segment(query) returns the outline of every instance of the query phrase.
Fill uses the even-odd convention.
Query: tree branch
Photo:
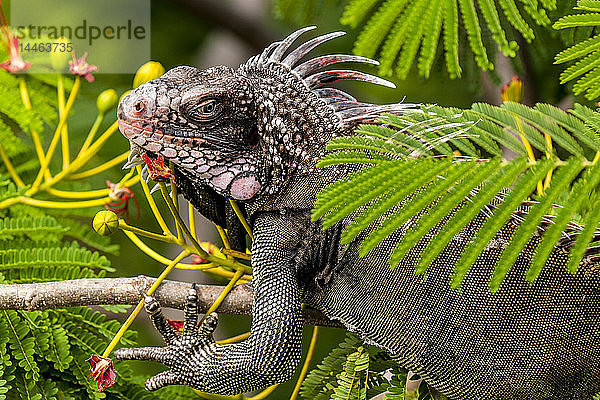
[[[133,305],[138,303],[141,298],[140,290],[146,291],[156,279],[143,276],[132,278],[112,278],[84,279],[28,284],[10,284],[0,285],[0,309],[42,310],[62,307],[123,304]],[[183,309],[188,291],[191,286],[189,282],[184,282],[165,280],[153,295],[163,307]],[[228,314],[251,315],[252,301],[252,291],[246,284],[234,287],[219,307],[218,312]],[[223,290],[225,286],[207,285],[197,285],[200,311],[205,312],[211,306]],[[339,327],[343,326],[339,323],[329,319],[317,310],[305,308],[304,313],[306,324]]]

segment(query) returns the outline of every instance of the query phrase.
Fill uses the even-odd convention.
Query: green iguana
[[[374,256],[358,258],[358,240],[345,247],[338,242],[347,219],[325,231],[318,222],[311,222],[311,209],[320,190],[355,171],[357,166],[334,166],[316,170],[315,165],[331,138],[353,134],[357,123],[370,123],[383,112],[403,113],[416,107],[409,104],[374,105],[359,102],[341,90],[325,87],[336,80],[350,79],[394,86],[381,78],[350,70],[320,70],[329,65],[345,62],[377,62],[353,55],[327,55],[300,62],[308,52],[320,44],[343,34],[338,32],[316,37],[290,51],[290,46],[309,26],[270,46],[237,69],[219,66],[203,70],[180,66],[130,92],[117,109],[120,129],[135,150],[129,164],[141,163],[139,155],[162,156],[178,166],[174,181],[186,197],[202,211],[223,222],[225,198],[241,201],[254,232],[252,255],[254,297],[250,338],[237,344],[216,345],[211,334],[217,322],[214,314],[199,326],[195,290],[190,290],[183,333],[176,333],[165,321],[156,302],[148,297],[147,308],[167,347],[119,349],[114,354],[119,359],[156,360],[171,368],[147,380],[146,389],[154,390],[166,385],[181,384],[208,392],[231,394],[256,390],[289,379],[301,358],[302,302],[311,305],[387,352],[403,366],[420,375],[427,383],[451,399],[589,399],[600,390],[600,275],[597,258],[587,259],[575,276],[566,272],[566,250],[557,245],[540,277],[531,285],[523,279],[539,237],[532,238],[496,294],[488,292],[488,279],[502,248],[520,223],[516,215],[496,236],[466,276],[461,291],[452,290],[448,283],[454,266],[473,233],[486,219],[484,211],[465,228],[430,266],[427,279],[414,273],[414,267],[427,241],[426,236],[394,271],[388,265],[389,252],[411,226],[405,225],[381,244]]]

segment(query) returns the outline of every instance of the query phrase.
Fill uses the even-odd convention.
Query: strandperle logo
[[[70,25],[57,26],[37,25],[30,24],[26,26],[20,25],[15,27],[21,39],[54,39],[65,38],[70,40],[75,39],[81,39],[86,40],[91,47],[94,41],[98,39],[118,40],[125,39],[131,40],[132,39],[143,40],[147,38],[147,32],[145,27],[140,25],[134,25],[131,19],[128,19],[126,24],[114,26],[110,25],[100,26],[89,24],[87,20],[83,19],[82,23],[76,26]]]
[[[104,0],[100,1],[62,0],[11,0],[9,24],[19,37],[19,45],[25,62],[32,63],[28,72],[39,73],[54,73],[50,53],[63,52],[69,57],[81,57],[87,52],[86,62],[98,66],[97,73],[134,73],[139,67],[150,59],[150,0]]]

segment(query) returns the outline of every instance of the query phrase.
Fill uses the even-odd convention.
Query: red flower
[[[159,154],[156,159],[151,159],[146,153],[142,154],[142,159],[146,162],[148,171],[151,179],[157,182],[167,182],[173,178],[171,172],[169,168],[165,166],[164,161],[164,157]]]
[[[219,248],[213,244],[209,242],[200,242],[201,248],[211,255],[226,259],[225,255],[221,252]],[[192,264],[204,264],[209,261],[196,254],[192,254]]]
[[[95,355],[91,355],[91,357],[86,360],[90,365],[92,373],[90,379],[96,380],[99,393],[115,384],[116,373],[111,359],[102,357]]]
[[[85,59],[86,59],[88,53],[86,51],[81,58],[77,59],[73,50],[72,57],[73,55],[73,61],[70,60],[69,63],[70,72],[75,75],[78,75],[83,77],[90,82],[94,82],[94,78],[92,72],[98,70],[98,66],[88,64]]]
[[[172,320],[171,320],[167,318],[166,320],[176,331],[180,332],[184,331],[183,330],[184,321]]]
[[[0,68],[1,68],[11,73],[16,73],[28,69],[32,64],[24,61],[20,53],[19,48],[18,36],[11,34],[10,29],[8,26],[4,13],[1,7],[0,7],[0,39],[2,39],[2,44],[10,58],[0,64]],[[0,1],[0,6],[1,6],[1,0]]]
[[[120,218],[125,217],[125,221],[129,223],[129,213],[128,209],[130,200],[133,199],[137,212],[136,218],[139,218],[140,214],[139,204],[138,203],[134,193],[129,187],[118,187],[118,185],[107,180],[106,183],[109,189],[109,198],[113,201],[104,205],[106,209],[115,213]]]

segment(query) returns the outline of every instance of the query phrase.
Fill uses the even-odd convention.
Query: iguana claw
[[[194,387],[198,385],[198,370],[203,361],[209,359],[216,346],[212,334],[217,325],[218,317],[216,313],[211,313],[199,325],[198,296],[194,283],[188,294],[184,312],[184,325],[181,333],[177,332],[166,319],[162,313],[159,303],[153,297],[145,295],[145,308],[156,328],[168,346],[160,347],[124,348],[116,350],[114,354],[117,359],[126,360],[146,360],[157,361],[172,368],[148,379],[145,386],[149,390],[156,390],[166,385],[179,384]]]

